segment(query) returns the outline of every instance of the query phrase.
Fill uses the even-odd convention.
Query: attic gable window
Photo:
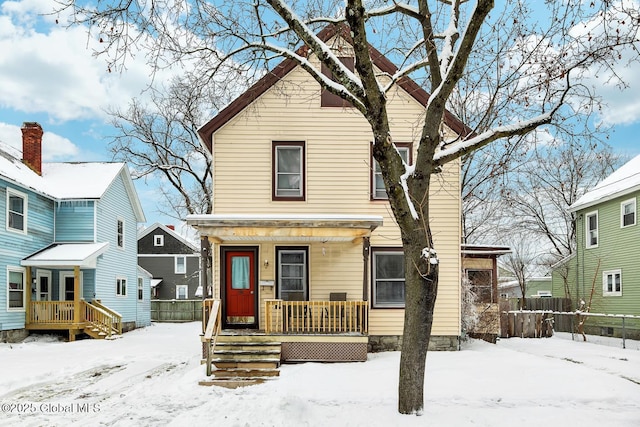
[[[164,235],[154,235],[154,246],[159,247],[165,246],[164,245]]]
[[[274,141],[272,147],[272,200],[277,201],[305,201],[305,142],[292,142]]]
[[[321,107],[352,107],[351,103],[332,93],[325,89],[322,89],[321,94]],[[337,58],[351,71],[354,72],[354,65],[355,61],[353,57],[341,57]],[[322,63],[321,68],[322,74],[330,78],[334,81],[336,81],[328,67]]]
[[[371,176],[371,200],[387,200],[388,198],[384,184],[380,167],[377,161],[373,157],[373,150],[371,150],[370,162],[373,166]],[[398,151],[403,161],[407,164],[411,164],[412,160],[411,151],[412,144],[408,143],[395,143]]]
[[[621,202],[621,227],[632,226],[636,224],[636,202],[635,198]]]
[[[117,244],[118,248],[124,248],[124,220],[122,219],[118,219],[117,222]]]
[[[27,195],[17,191],[7,188],[7,204],[6,202],[7,209],[6,216],[7,220],[6,225],[7,230],[10,231],[26,234],[27,230]]]

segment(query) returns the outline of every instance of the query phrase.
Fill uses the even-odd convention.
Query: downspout
[[[363,301],[368,301],[368,267],[370,247],[370,237],[364,237],[363,240],[363,297]]]

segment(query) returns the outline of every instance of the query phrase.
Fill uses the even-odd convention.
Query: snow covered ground
[[[200,365],[199,323],[158,324],[128,333],[114,341],[83,340],[70,343],[59,342],[50,337],[30,338],[21,344],[0,344],[0,425],[35,426],[107,425],[130,426],[164,425],[185,426],[446,426],[640,426],[640,353],[637,342],[629,342],[625,351],[617,340],[606,345],[571,341],[567,334],[547,339],[507,339],[493,345],[477,341],[466,343],[460,352],[432,352],[428,354],[424,416],[401,416],[396,412],[399,352],[371,354],[367,363],[333,364],[311,363],[281,366],[281,378],[260,385],[233,390],[198,386],[197,381],[204,378],[204,366]]]

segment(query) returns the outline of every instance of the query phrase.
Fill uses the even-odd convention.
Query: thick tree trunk
[[[399,380],[399,412],[405,414],[422,414],[424,406],[424,382],[427,352],[431,334],[438,281],[438,264],[430,262],[430,258],[422,256],[424,248],[432,248],[430,231],[427,227],[425,240],[423,233],[415,233],[419,238],[411,239],[403,243],[405,258],[405,316]]]

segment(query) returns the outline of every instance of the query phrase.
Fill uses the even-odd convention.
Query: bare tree
[[[568,209],[579,198],[612,172],[620,161],[608,145],[593,141],[585,143],[581,141],[557,142],[549,145],[540,145],[533,150],[530,159],[519,168],[509,175],[509,179],[502,191],[503,197],[510,209],[506,212],[514,219],[511,228],[516,228],[534,239],[540,239],[542,243],[538,245],[542,252],[551,252],[553,259],[557,261],[575,252],[576,228],[575,219]]]
[[[495,141],[524,134],[549,123],[570,117],[594,99],[590,85],[579,83],[587,71],[618,80],[613,65],[624,55],[622,49],[637,43],[639,13],[618,2],[598,4],[579,1],[531,3],[539,15],[534,16],[525,2],[507,2],[496,12],[493,0],[463,1],[418,0],[416,5],[399,2],[347,0],[345,9],[337,8],[337,2],[258,0],[210,3],[203,0],[188,2],[165,0],[100,0],[89,10],[73,3],[75,21],[90,25],[95,37],[103,37],[106,52],[114,54],[113,60],[124,59],[133,42],[151,49],[152,57],[173,60],[202,58],[246,70],[257,70],[258,64],[268,65],[272,59],[286,57],[296,62],[324,88],[351,103],[371,125],[374,157],[379,163],[391,207],[401,233],[405,258],[406,300],[399,386],[399,413],[422,413],[426,355],[430,337],[438,285],[438,261],[429,220],[429,192],[432,181],[444,165]],[[412,76],[431,92],[426,105],[420,135],[416,137],[417,155],[413,164],[406,165],[393,144],[385,95],[400,80]],[[485,93],[487,101],[511,106],[509,113],[489,129],[454,137],[442,127],[447,105],[455,94],[477,92],[483,88],[466,85],[466,78],[473,82],[492,81],[492,90]],[[355,73],[342,63],[328,45],[315,35],[317,29],[334,24],[333,31],[352,43],[355,60]],[[390,74],[380,74],[371,59],[370,38],[387,47],[384,53],[400,66]],[[312,54],[333,74],[333,80],[307,60]],[[205,78],[217,73],[216,67]]]
[[[210,157],[200,143],[197,134],[197,128],[217,106],[211,104],[223,96],[216,96],[208,87],[193,81],[195,76],[187,75],[173,78],[167,87],[153,87],[148,90],[148,102],[143,99],[133,99],[125,110],[115,107],[108,111],[117,132],[110,144],[110,148],[115,158],[127,162],[132,166],[134,179],[151,179],[156,183],[155,188],[163,197],[165,207],[161,212],[177,219],[182,219],[188,214],[204,214],[212,212],[212,173]]]

